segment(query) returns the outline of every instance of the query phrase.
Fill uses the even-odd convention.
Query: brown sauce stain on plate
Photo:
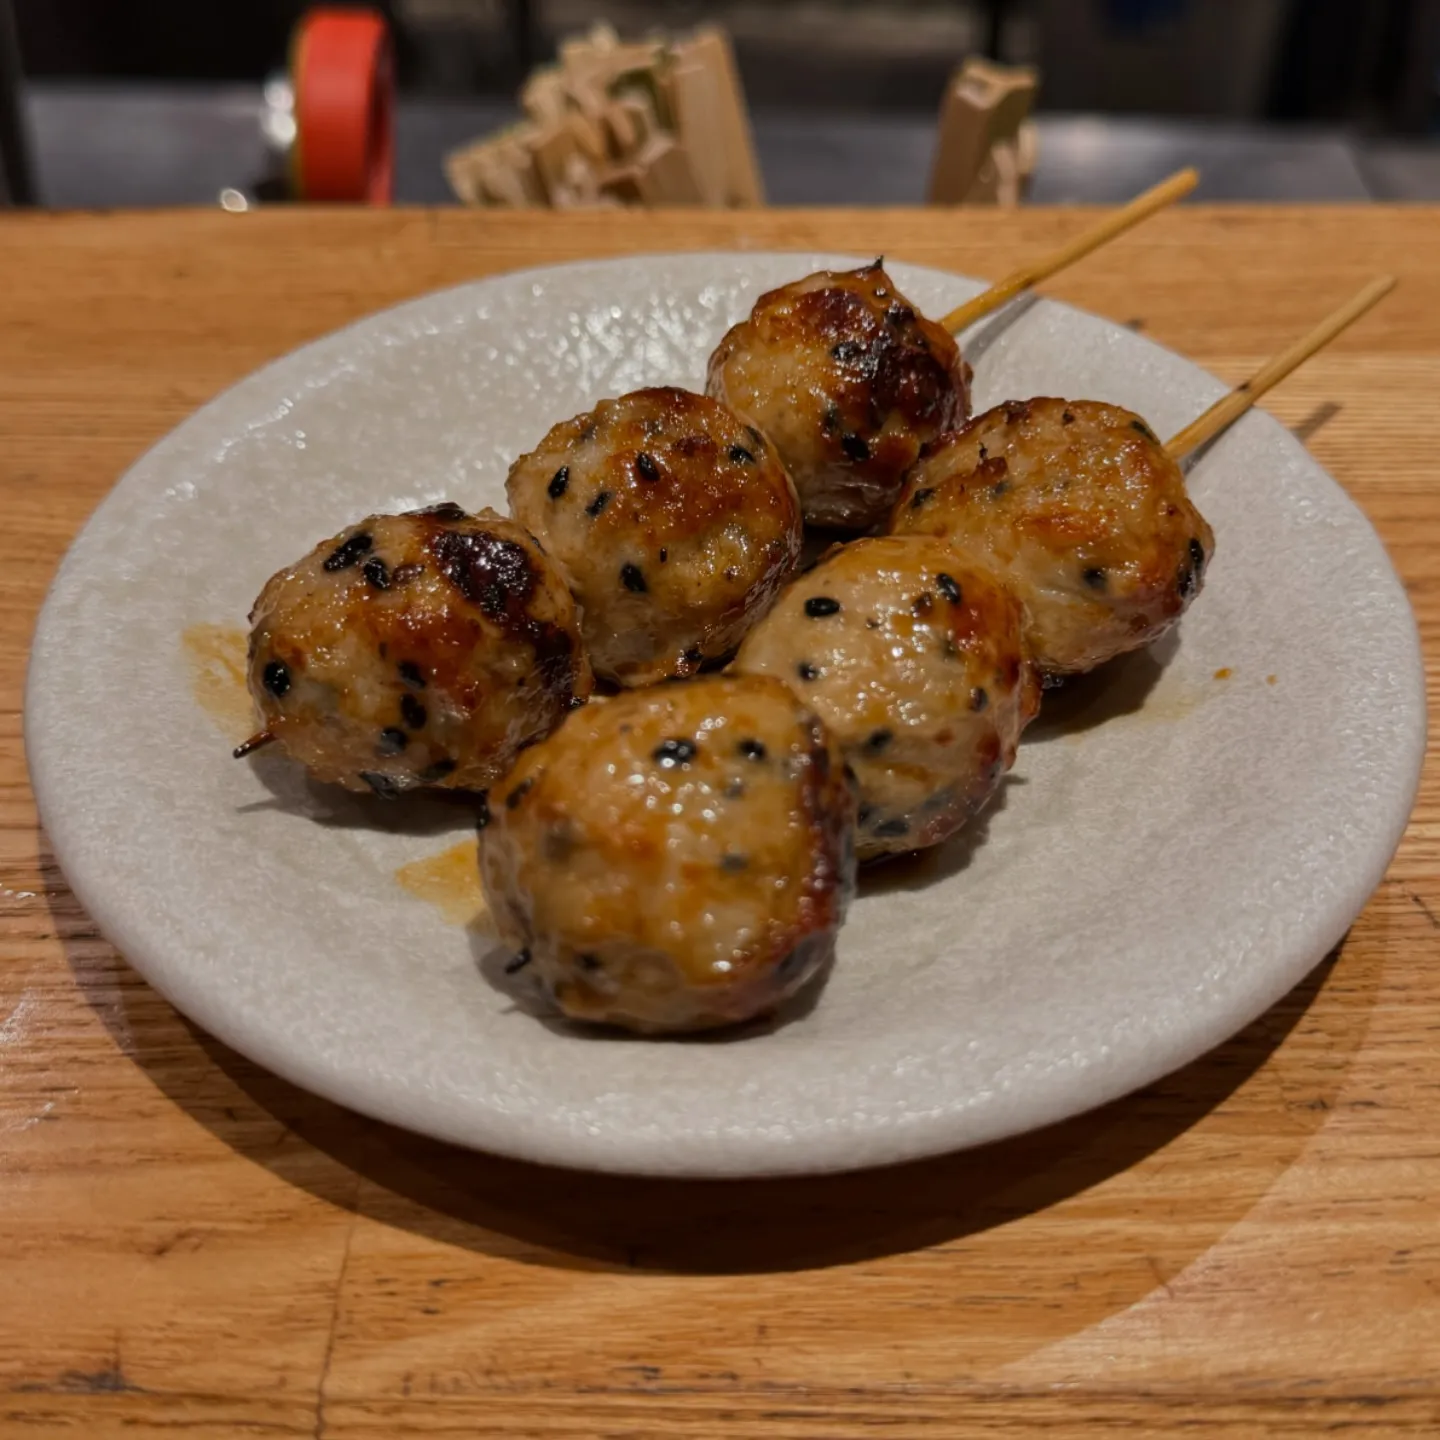
[[[182,643],[190,663],[193,697],[231,743],[243,741],[256,727],[254,706],[246,687],[248,637],[245,631],[237,627],[198,622],[183,631]]]
[[[1213,678],[1217,681],[1224,681],[1230,679],[1233,672],[1228,666],[1215,670]]]
[[[407,893],[436,907],[448,924],[477,929],[488,923],[489,915],[479,878],[478,839],[471,837],[438,854],[406,864],[395,872],[395,880]]]

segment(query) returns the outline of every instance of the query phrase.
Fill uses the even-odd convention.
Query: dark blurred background
[[[532,65],[553,56],[556,39],[606,18],[625,36],[719,20],[734,38],[771,203],[921,203],[942,89],[954,65],[971,53],[1040,67],[1040,160],[1031,200],[1110,202],[1183,164],[1196,163],[1206,174],[1200,198],[1297,200],[1440,199],[1440,0],[791,0],[739,0],[719,6],[660,0],[389,0],[381,6],[395,29],[402,104],[397,120],[397,200],[450,199],[440,168],[444,151],[515,117],[515,88]],[[24,78],[21,107],[38,197],[54,205],[213,203],[224,186],[246,188],[264,164],[258,129],[260,85],[284,66],[289,33],[306,6],[295,0],[9,0]]]

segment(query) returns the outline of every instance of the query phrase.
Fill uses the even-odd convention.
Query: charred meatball
[[[514,463],[506,483],[512,514],[540,539],[563,570],[582,608],[584,633],[595,669],[603,677],[631,687],[692,674],[706,661],[731,653],[751,625],[766,612],[799,559],[803,528],[796,492],[773,447],[715,400],[674,388],[655,388],[600,402],[594,411],[554,427],[536,449]]]
[[[912,472],[892,516],[891,531],[943,536],[961,551],[998,567],[1026,607],[1030,650],[1047,677],[1087,671],[1119,654],[1145,646],[1167,630],[1199,592],[1215,544],[1212,530],[1188,498],[1182,472],[1144,421],[1129,410],[1097,402],[1043,398],[999,405],[932,445]]]
[[[503,938],[544,981],[565,1015],[652,1033],[705,1029],[740,1022],[769,1011],[812,979],[828,963],[853,883],[853,800],[838,749],[813,714],[776,680],[713,677],[626,694],[576,713],[555,735],[522,755],[514,770],[489,796],[490,821],[481,836],[481,879]]]
[[[962,422],[969,413],[969,371],[951,334],[918,314],[878,262],[853,272],[821,272],[761,296],[748,319],[729,330],[710,359],[708,391],[772,439],[799,492],[806,521],[819,526],[862,531],[885,519],[923,443]]]
[[[593,686],[575,606],[558,572],[524,529],[488,510],[472,517],[455,505],[440,505],[402,515],[370,517],[322,544],[266,583],[251,613],[248,682],[266,732],[320,780],[389,796],[418,785],[482,788],[509,769],[519,749],[547,734]]]
[[[835,735],[860,784],[857,848],[861,860],[936,844],[961,828],[989,799],[1014,761],[1021,731],[1038,710],[1039,682],[1023,651],[1021,607],[993,573],[958,556],[943,542],[921,537],[863,539],[840,548],[786,590],[772,612],[747,638],[733,665],[736,672],[782,678]]]

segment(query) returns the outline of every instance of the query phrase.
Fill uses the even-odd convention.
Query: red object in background
[[[389,34],[384,19],[374,12],[350,9],[318,9],[308,13],[297,28],[293,42],[291,67],[297,132],[291,168],[297,200],[332,201],[385,205],[391,202],[393,179],[393,61]]]

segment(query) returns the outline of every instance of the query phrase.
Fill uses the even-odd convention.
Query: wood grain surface
[[[833,248],[998,275],[1094,218],[1075,211],[552,215],[296,211],[0,218],[0,498],[9,535],[0,577],[0,1431],[6,1436],[260,1435],[386,1440],[423,1436],[918,1437],[1195,1431],[1207,1435],[1440,1435],[1440,787],[1430,765],[1413,823],[1387,878],[1337,954],[1272,1012],[1198,1064],[1096,1114],[979,1152],[825,1181],[696,1184],[579,1177],[456,1151],[361,1119],[279,1082],[187,1025],[103,940],[68,891],[36,820],[21,744],[21,693],[33,617],[66,544],[127,463],[197,406],[265,360],[377,307],[480,274],[575,257],[677,248]],[[1434,669],[1440,652],[1440,469],[1435,458],[1440,359],[1440,210],[1194,208],[1167,214],[1046,286],[1049,292],[1137,327],[1234,380],[1381,270],[1400,275],[1402,290],[1268,401],[1372,516],[1410,590]]]

